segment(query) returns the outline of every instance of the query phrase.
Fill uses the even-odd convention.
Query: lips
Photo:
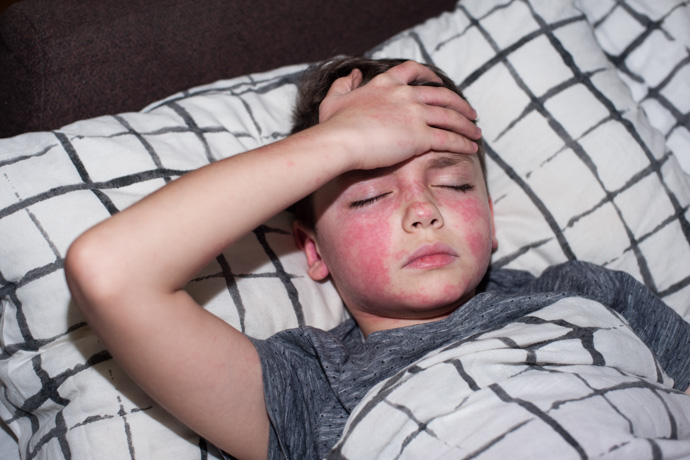
[[[432,245],[426,245],[421,247],[412,253],[406,260],[403,267],[420,269],[439,268],[452,263],[459,255],[448,245],[441,243],[437,243]]]

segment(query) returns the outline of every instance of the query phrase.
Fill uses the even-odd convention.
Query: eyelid
[[[372,204],[386,196],[390,195],[393,192],[385,192],[387,193],[380,194],[373,197],[361,200],[355,201],[350,203],[349,207],[352,208],[359,208],[367,205]]]
[[[451,189],[452,190],[463,192],[467,192],[474,189],[475,187],[474,185],[470,184],[462,184],[460,185],[435,185],[434,187]]]

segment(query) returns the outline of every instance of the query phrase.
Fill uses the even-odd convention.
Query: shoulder
[[[572,261],[548,268],[538,279],[535,284],[535,289],[542,289],[555,290],[574,295],[582,296],[602,303],[609,306],[613,306],[621,304],[627,304],[633,301],[639,301],[647,303],[656,301],[655,295],[651,290],[628,273],[599,266],[591,263],[580,261]]]
[[[541,275],[535,276],[527,271],[510,269],[493,269],[489,271],[484,283],[486,292],[496,292],[504,294],[531,292],[572,291],[580,290],[583,286],[604,285],[612,283],[619,283],[629,279],[635,284],[635,280],[629,275],[622,272],[617,272],[584,261],[569,261],[548,267]]]
[[[626,272],[614,270],[585,261],[574,260],[558,264],[547,268],[539,278],[550,279],[555,278],[585,279],[594,282],[611,279],[616,280],[625,280],[629,279],[634,280],[632,276]]]
[[[526,295],[541,293],[556,293],[568,296],[579,296],[594,300],[609,306],[627,304],[632,301],[640,301],[649,302],[656,297],[654,293],[628,273],[609,269],[591,263],[580,261],[571,261],[548,267],[539,277],[523,271],[506,269],[492,270],[487,278],[486,291],[503,294]]]
[[[621,271],[613,270],[584,261],[570,261],[547,268],[534,282],[531,288],[538,292],[549,291],[581,296],[596,300],[608,305],[620,301],[620,297],[653,295],[650,290],[628,273]]]

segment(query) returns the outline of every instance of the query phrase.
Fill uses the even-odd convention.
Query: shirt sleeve
[[[654,354],[662,367],[674,381],[674,388],[684,391],[690,386],[690,324],[668,306],[645,286],[623,271],[614,271],[583,262],[571,262],[547,269],[532,285],[532,289],[537,292],[565,292],[595,300],[609,307],[623,316],[633,330]]]
[[[281,332],[266,340],[251,339],[260,357],[266,405],[271,425],[269,440],[269,459],[296,458],[315,458],[317,454],[313,436],[314,417],[318,416],[319,408],[318,404],[319,398],[314,396],[327,391],[327,382],[318,368],[320,365],[309,339],[299,330],[289,330]]]

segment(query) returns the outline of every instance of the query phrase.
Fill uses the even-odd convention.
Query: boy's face
[[[366,319],[387,318],[425,320],[442,318],[473,296],[476,287],[486,272],[492,251],[497,247],[493,222],[492,205],[488,196],[478,156],[430,152],[395,166],[371,171],[353,171],[335,179],[314,194],[314,207],[317,218],[316,231],[312,236],[316,255],[310,262],[310,274],[315,279],[322,279],[330,274],[342,298],[355,318],[360,322]]]

